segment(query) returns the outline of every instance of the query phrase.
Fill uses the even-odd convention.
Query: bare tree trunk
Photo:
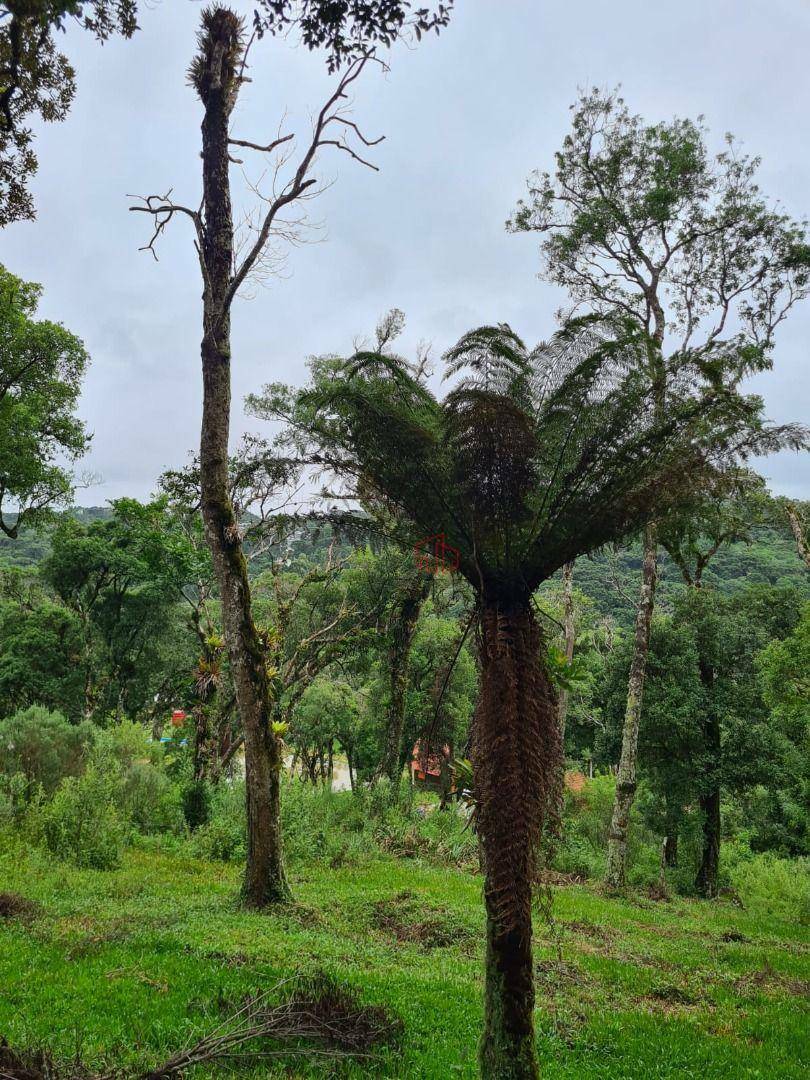
[[[563,597],[564,619],[565,651],[566,660],[570,664],[573,658],[575,643],[575,630],[573,596],[573,579],[574,561],[565,564],[562,569],[563,577]],[[559,720],[561,736],[561,743],[564,754],[566,719],[568,700],[568,690],[562,688],[559,693]]]
[[[642,705],[657,573],[657,547],[655,525],[649,525],[644,533],[644,555],[641,590],[636,616],[634,649],[629,675],[627,703],[622,736],[622,746],[608,844],[606,881],[611,888],[623,888],[626,882],[627,854],[627,840],[630,814],[636,791],[636,773],[638,737]]]
[[[401,775],[401,761],[409,662],[413,640],[421,608],[430,591],[430,578],[421,572],[405,589],[395,617],[388,660],[389,690],[389,703],[383,752],[376,773],[376,778],[386,776],[396,785]]]
[[[282,859],[280,819],[280,775],[282,760],[280,744],[272,729],[264,652],[252,615],[248,575],[238,527],[229,497],[228,458],[231,387],[231,358],[229,296],[233,263],[233,227],[229,175],[228,126],[239,85],[236,64],[240,54],[238,18],[226,9],[217,9],[205,28],[200,53],[204,71],[196,79],[205,110],[202,126],[203,196],[205,221],[204,240],[200,254],[205,276],[203,337],[201,349],[204,391],[200,452],[202,513],[221,596],[224,634],[230,658],[238,709],[244,733],[247,816],[247,860],[242,897],[248,906],[259,908],[290,897]]]
[[[540,633],[527,596],[511,602],[486,601],[481,618],[481,689],[476,711],[472,754],[486,913],[485,1025],[479,1050],[480,1074],[487,1080],[535,1080],[539,1075],[533,1027],[534,996],[531,903],[538,844],[544,824],[558,812],[561,777],[561,754],[557,699],[542,662]]]

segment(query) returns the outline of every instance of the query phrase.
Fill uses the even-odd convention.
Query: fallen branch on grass
[[[264,992],[249,996],[210,1033],[171,1057],[157,1068],[138,1075],[138,1080],[168,1080],[199,1064],[212,1063],[248,1066],[262,1059],[297,1055],[371,1059],[375,1057],[374,1048],[395,1042],[401,1031],[401,1022],[392,1019],[382,1007],[362,1005],[355,991],[338,984],[324,974],[283,980]],[[47,1051],[16,1052],[0,1040],[0,1080],[122,1080],[133,1075],[122,1070],[95,1074],[88,1073],[79,1062],[60,1067]]]
[[[253,1058],[315,1052],[332,1056],[370,1057],[372,1048],[395,1039],[401,1026],[381,1008],[362,1005],[353,990],[338,985],[322,974],[308,979],[300,978],[282,981],[267,991],[247,998],[241,1007],[210,1033],[166,1062],[158,1069],[145,1074],[142,1080],[166,1080],[199,1063],[240,1059],[244,1062]],[[285,988],[287,994],[281,1003],[271,1005],[269,1000]],[[287,1044],[268,1048],[266,1042]]]

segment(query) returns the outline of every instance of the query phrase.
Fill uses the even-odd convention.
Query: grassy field
[[[371,1062],[337,1066],[299,1059],[262,1066],[261,1076],[474,1077],[476,1044],[480,1026],[483,922],[479,879],[463,873],[383,857],[360,868],[294,867],[295,906],[271,916],[240,913],[234,900],[239,878],[234,868],[175,855],[130,850],[119,872],[78,871],[34,852],[0,851],[0,891],[18,892],[37,905],[26,916],[0,918],[0,1034],[14,1047],[47,1045],[59,1056],[80,1051],[85,1063],[153,1066],[216,1024],[225,1004],[296,972],[322,970],[357,988],[364,1002],[383,1005],[404,1024],[400,1043]],[[732,904],[607,898],[584,886],[555,888],[552,925],[537,919],[538,1051],[546,1078],[796,1078],[808,1075],[810,948],[807,932],[787,923],[761,922]]]

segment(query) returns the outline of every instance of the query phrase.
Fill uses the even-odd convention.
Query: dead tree
[[[155,254],[155,244],[176,214],[187,217],[193,223],[203,285],[203,329],[201,347],[204,395],[200,450],[202,513],[222,601],[224,635],[229,653],[239,714],[244,735],[248,839],[243,898],[248,907],[261,908],[291,896],[283,865],[280,824],[281,740],[272,727],[273,703],[264,644],[252,615],[250,585],[239,525],[229,493],[228,458],[231,387],[230,318],[234,299],[250,277],[265,268],[273,242],[293,240],[300,222],[283,218],[284,213],[314,195],[318,179],[313,174],[319,152],[328,146],[340,149],[365,166],[376,168],[349,144],[350,137],[366,148],[382,140],[369,140],[345,113],[349,91],[373,57],[366,52],[350,62],[314,122],[312,135],[291,176],[284,181],[293,135],[282,135],[267,143],[231,137],[230,119],[245,78],[246,56],[243,21],[227,7],[215,6],[203,12],[198,51],[188,76],[203,105],[202,138],[203,200],[196,210],[173,201],[171,193],[147,196],[130,209],[152,215],[155,227],[146,249]],[[274,164],[274,192],[265,198],[254,233],[242,254],[237,253],[231,201],[230,168],[235,147],[269,156],[285,148]]]

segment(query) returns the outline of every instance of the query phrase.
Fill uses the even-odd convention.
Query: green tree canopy
[[[73,490],[71,474],[62,462],[72,463],[85,452],[89,441],[82,423],[75,415],[81,384],[89,358],[81,341],[59,324],[34,318],[41,293],[39,285],[23,282],[0,265],[0,529],[14,539],[23,524],[34,524],[50,507],[68,502]]]
[[[35,210],[28,184],[37,167],[32,131],[27,124],[32,115],[49,122],[64,120],[76,90],[75,72],[67,57],[56,47],[56,34],[64,30],[68,21],[73,21],[103,42],[116,32],[130,38],[136,30],[136,0],[6,0],[0,4],[0,228],[16,220],[34,218]]]

